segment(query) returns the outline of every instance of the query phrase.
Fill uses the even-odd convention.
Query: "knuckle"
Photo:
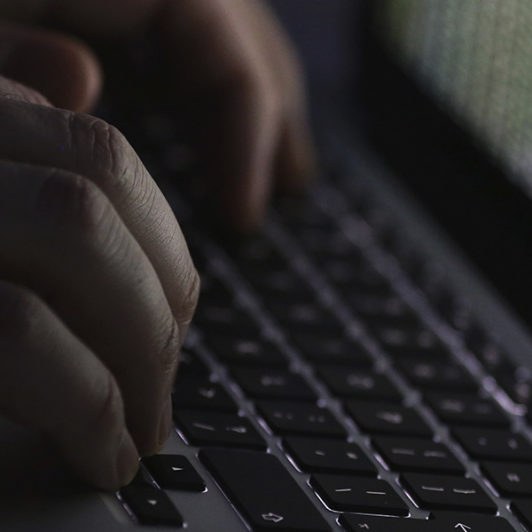
[[[132,161],[138,161],[133,149],[123,134],[116,127],[101,119],[85,114],[72,113],[69,117],[70,122],[69,126],[71,135],[77,145],[84,146],[84,154],[99,171],[97,179],[101,179],[100,184],[108,186],[121,188],[125,186],[134,187],[133,179],[138,173],[137,163],[132,169]]]
[[[57,171],[50,174],[44,183],[37,200],[38,211],[46,216],[47,221],[52,221],[57,228],[64,232],[74,232],[78,238],[80,234],[91,240],[101,231],[101,227],[109,208],[108,200],[98,187],[80,175]]]
[[[0,339],[12,338],[22,338],[27,339],[31,334],[40,314],[40,303],[36,296],[30,291],[14,285],[3,282],[0,282]]]

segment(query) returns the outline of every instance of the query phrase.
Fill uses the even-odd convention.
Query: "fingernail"
[[[170,396],[166,402],[164,406],[162,411],[162,415],[159,427],[159,437],[158,442],[160,448],[165,444],[168,438],[173,424],[172,415],[172,404]]]
[[[133,479],[138,471],[139,463],[139,456],[135,445],[128,431],[124,429],[121,443],[119,447],[117,458],[117,476],[120,487],[129,484]]]

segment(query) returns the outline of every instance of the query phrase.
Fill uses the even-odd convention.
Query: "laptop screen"
[[[437,101],[446,108],[462,126],[466,126],[506,168],[509,175],[527,190],[532,197],[532,31],[532,4],[527,0],[422,0],[389,0],[376,11],[378,31],[388,48],[415,78],[435,96]]]

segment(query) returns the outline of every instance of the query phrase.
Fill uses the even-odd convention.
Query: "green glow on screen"
[[[532,0],[385,0],[379,14],[382,34],[402,62],[415,72],[419,80],[433,91],[441,102],[452,110],[458,119],[467,123],[477,136],[484,140],[490,150],[504,162],[512,175],[525,185],[532,195]]]

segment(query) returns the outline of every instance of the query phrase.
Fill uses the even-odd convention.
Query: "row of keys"
[[[510,420],[491,399],[482,399],[459,393],[429,393],[424,396],[432,408],[442,421],[452,424],[491,426],[508,426]],[[391,380],[384,374],[366,370],[356,370],[346,371],[343,366],[327,366],[318,366],[318,375],[327,385],[334,395],[375,400],[401,400],[401,394]],[[315,395],[301,377],[285,371],[262,369],[235,369],[236,380],[251,397],[315,400]],[[175,390],[179,397],[175,402],[176,406],[197,407],[207,406],[210,401],[215,409],[236,410],[236,405],[218,385],[199,380],[191,382],[180,378],[180,383]],[[421,363],[410,367],[410,371],[420,377],[428,375],[432,380],[438,373],[434,364]],[[280,352],[272,350],[282,361],[286,360]],[[257,347],[261,343],[255,342],[250,349]]]
[[[223,449],[205,449],[200,452],[200,458],[235,505],[253,530],[260,531],[277,529],[285,531],[326,531],[330,528],[285,468],[274,455],[263,453]],[[423,507],[434,510],[433,519],[425,521],[416,521],[409,519],[392,520],[388,518],[363,515],[341,515],[340,520],[347,530],[384,530],[441,532],[447,530],[478,531],[495,530],[505,532],[512,529],[504,520],[470,513],[450,513],[449,510],[495,514],[496,506],[473,480],[441,476],[431,476],[419,474],[404,474],[401,479],[413,496]],[[310,484],[328,507],[337,511],[349,511],[404,516],[408,515],[408,507],[390,484],[382,480],[350,475],[314,474],[310,478]],[[440,507],[447,511],[439,513]]]
[[[332,509],[376,513],[386,513],[390,515],[407,515],[408,509],[390,486],[384,481],[349,476],[349,471],[344,470],[342,475],[315,474],[311,478],[311,484]],[[439,508],[494,513],[496,507],[475,482],[469,479],[417,474],[403,474],[401,480],[421,506],[427,509]],[[122,498],[133,510],[142,523],[182,525],[182,518],[164,492],[144,483],[134,483],[121,491]],[[174,456],[154,456],[143,461],[159,485],[166,489],[177,489],[202,492],[206,486],[184,457]],[[346,444],[351,446],[349,451],[343,448],[344,464],[337,463],[337,469],[358,464],[351,472],[375,472],[354,444]],[[222,455],[225,459],[233,457],[240,462],[242,457],[261,463],[267,458],[271,467],[276,459],[269,455],[236,450],[232,456],[230,451],[202,451],[203,456]],[[262,519],[268,521],[269,516],[277,515],[286,518],[287,511],[276,506],[261,515]],[[219,479],[222,484],[235,482],[235,469],[231,474]],[[296,440],[287,444],[289,451],[298,448],[301,455],[301,442]],[[328,450],[338,462],[341,442],[336,442],[337,448]],[[318,456],[326,456],[326,450],[319,453],[313,452],[313,461]],[[285,483],[289,476],[281,465]],[[403,451],[408,450],[409,443],[403,442]],[[327,447],[330,443],[321,442],[320,447]],[[506,475],[515,480],[516,473]],[[302,452],[309,455],[309,447]],[[264,484],[261,476],[260,485],[258,489]],[[275,474],[280,475],[278,466]],[[432,450],[431,454],[442,452]],[[231,497],[236,497],[233,490]]]
[[[491,399],[480,399],[462,394],[429,393],[425,395],[426,400],[441,420],[452,425],[478,425],[486,427],[508,427],[509,419]],[[346,371],[340,367],[325,366],[318,370],[318,374],[335,395],[376,400],[401,400],[401,394],[386,375],[364,371]],[[236,403],[218,383],[209,381],[206,377],[189,377],[185,375],[177,378],[174,394],[174,407],[210,408],[234,412],[238,409]],[[243,383],[243,388],[252,396],[265,396],[271,398],[314,399],[314,394],[305,384],[302,389],[300,378],[296,379],[298,385],[294,388],[294,378],[293,374],[262,372],[255,370],[237,373],[237,382]],[[256,379],[257,371],[261,377]]]
[[[361,429],[371,434],[392,434],[400,436],[412,435],[430,437],[430,429],[416,412],[401,406],[379,402],[369,403],[349,400],[346,404],[347,411]],[[502,431],[478,428],[453,429],[453,435],[469,454],[475,458],[484,459],[528,461],[532,459],[532,447],[522,436]],[[458,395],[427,394],[426,398],[439,418],[453,425],[507,426],[507,418],[491,400],[476,399]],[[239,381],[250,395],[286,399],[282,389],[289,389],[287,396],[315,400],[315,394],[299,375],[282,372],[264,372],[257,370],[243,370]],[[217,384],[198,378],[187,377],[174,395],[174,405],[179,408],[211,408],[235,412],[236,405],[229,395]],[[352,372],[347,373],[331,367],[319,370],[325,381],[337,395],[342,390],[339,386],[372,391],[374,400],[379,397],[379,390],[394,390],[392,385],[377,386],[379,374]],[[309,406],[308,416],[312,416],[311,411],[320,414],[314,417],[315,421],[331,414],[321,409]],[[294,433],[308,433],[308,428],[301,428],[298,424],[289,423],[295,426]],[[319,423],[315,423],[310,432],[327,436],[327,432],[321,434]],[[275,419],[270,417],[268,421],[274,431],[280,431],[279,426],[274,423]],[[285,415],[294,416],[294,412],[284,411]],[[304,421],[300,415],[295,418]]]

